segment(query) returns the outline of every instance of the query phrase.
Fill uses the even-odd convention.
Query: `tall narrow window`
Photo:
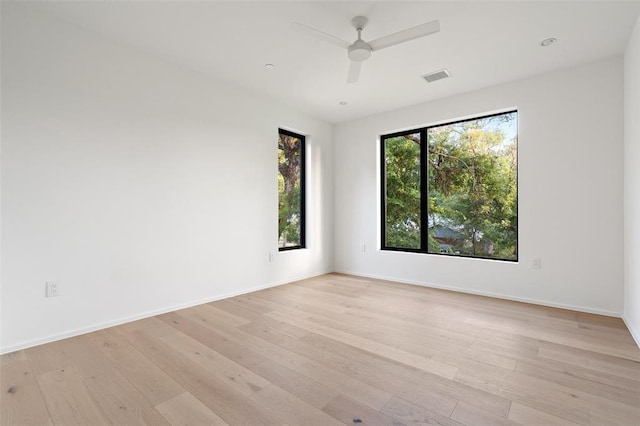
[[[516,261],[518,257],[517,130],[517,111],[503,113],[439,125],[381,137],[382,147],[382,248],[389,250],[414,251],[425,253]]]
[[[285,130],[279,128],[278,157],[278,240],[279,250],[287,250],[305,247],[305,136]]]
[[[421,230],[422,226],[421,209],[421,171],[420,167],[421,147],[421,141],[420,132],[383,136],[382,141],[383,157],[386,183],[383,209],[385,246],[389,248],[416,250],[421,249]]]

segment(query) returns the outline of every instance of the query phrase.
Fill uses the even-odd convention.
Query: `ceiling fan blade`
[[[400,31],[368,42],[374,52],[375,51],[392,46],[418,38],[439,32],[440,28],[439,21],[435,20],[430,22]]]
[[[350,63],[350,67],[348,73],[347,83],[354,83],[358,81],[359,76],[362,64],[362,61],[351,61]]]
[[[289,25],[291,29],[317,39],[319,39],[346,49],[351,45],[351,43],[336,37],[305,25],[297,22],[293,22]]]

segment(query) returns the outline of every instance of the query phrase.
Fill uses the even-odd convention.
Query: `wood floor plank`
[[[613,318],[527,304],[470,295],[457,294],[456,300],[458,306],[450,306],[451,298],[447,291],[435,289],[423,289],[419,294],[415,294],[415,286],[399,286],[395,285],[392,291],[397,294],[398,289],[412,294],[412,300],[419,303],[428,303],[430,299],[437,300],[455,309],[457,318],[463,317],[462,312],[470,314],[472,318],[484,317],[497,314],[501,317],[510,320],[520,320],[525,319],[528,324],[540,325],[544,328],[555,328],[568,330],[588,336],[600,333],[599,337],[603,339],[616,339],[633,344],[632,338],[620,318]],[[331,285],[337,286],[343,284],[336,280],[325,280],[313,288],[320,289],[324,286]],[[372,288],[371,283],[372,279],[367,282],[360,283],[367,294],[378,291],[378,288]],[[441,317],[446,317],[445,312],[438,312],[441,306],[429,310],[437,313]],[[585,324],[589,325],[598,324],[598,330],[587,330]],[[381,300],[386,300],[388,296],[394,293],[381,293]],[[469,300],[469,304],[461,307],[460,300]],[[403,312],[413,313],[415,309],[403,309]],[[407,308],[407,304],[403,302],[400,306]],[[468,326],[473,327],[472,321],[468,321]],[[357,280],[350,280],[351,283],[357,283]],[[481,329],[474,327],[476,331]],[[428,295],[427,299],[422,297]]]
[[[471,350],[467,348],[455,350],[448,348],[434,354],[430,359],[459,368],[462,367],[466,368],[491,370],[496,367],[511,371],[515,371],[517,361],[513,359],[497,354],[491,354],[480,351]]]
[[[239,329],[250,333],[254,335],[277,344],[283,343],[306,336],[310,333],[309,331],[291,324],[285,321],[279,321],[267,316],[263,316],[262,318],[245,325],[238,327]]]
[[[511,359],[515,361],[537,359],[540,348],[540,342],[532,339],[524,338],[513,338],[516,336],[508,336],[498,332],[487,338],[479,337],[470,345],[469,350],[473,353],[478,353],[483,355],[488,354],[499,354],[504,357]]]
[[[347,375],[382,389],[386,389],[399,396],[444,416],[449,416],[459,398],[463,398],[468,401],[490,409],[499,414],[506,415],[508,411],[509,401],[505,399],[480,390],[474,389],[465,385],[456,384],[451,381],[429,373],[423,372],[414,368],[391,361],[318,335],[310,335],[284,346],[300,354],[305,354],[313,359]]]
[[[50,416],[32,368],[24,356],[15,353],[10,358],[10,362],[5,362],[0,368],[0,387],[2,394],[0,398],[0,424],[5,425],[47,425],[51,424]]]
[[[585,425],[589,424],[589,412],[576,400],[579,398],[578,394],[555,384],[534,378],[515,372],[510,372],[502,374],[487,374],[461,369],[454,380],[516,402],[520,402],[529,406],[579,424]]]
[[[548,364],[536,365],[530,362],[518,362],[516,371],[527,375],[561,385],[579,391],[633,406],[640,407],[640,382],[635,382],[635,386],[631,386],[631,389],[625,389],[616,385],[622,385],[629,382],[622,380],[613,384],[604,383],[594,375],[587,377],[579,377],[574,368],[568,368],[558,369]]]
[[[26,354],[25,354],[24,350],[17,351],[5,354],[0,358],[0,366],[8,365],[14,363],[19,363],[27,360]]]
[[[307,294],[294,296],[296,310],[313,314],[314,322],[396,347],[417,354],[430,356],[442,350],[458,353],[464,350],[473,342],[484,337],[491,341],[496,337],[515,339],[519,342],[525,340],[536,342],[536,340],[494,330],[481,328],[462,321],[469,312],[458,309],[445,315],[440,306],[433,307],[417,306],[413,309],[407,309],[407,303],[402,303],[403,311],[384,310],[393,303],[377,304],[374,309],[370,308],[357,309],[346,307],[336,308],[339,298],[332,306],[317,300],[312,291]],[[495,352],[483,354],[488,362],[494,365],[499,355]],[[512,369],[515,365],[514,360],[502,359],[503,367]],[[291,299],[292,295],[280,293],[282,298]],[[536,344],[532,349],[534,356],[538,348]],[[305,303],[305,300],[313,300],[313,304]],[[294,314],[295,310],[289,310],[287,314]],[[274,298],[275,290],[269,297]]]
[[[122,375],[128,378],[140,393],[154,406],[184,393],[184,389],[156,365],[138,351],[113,330],[109,329],[90,334],[90,338],[96,345],[109,359]]]
[[[550,330],[546,328],[515,321],[509,323],[493,321],[483,321],[482,325],[487,328],[513,333],[517,333],[527,337],[561,345],[595,352],[609,355],[636,362],[640,362],[640,354],[636,345],[632,343],[620,343],[615,345],[608,341],[591,336],[576,336],[575,334],[565,330]],[[479,322],[475,319],[475,323]]]
[[[365,425],[396,426],[407,426],[398,420],[379,411],[370,408],[348,398],[343,395],[338,395],[325,407],[323,411],[345,424],[361,423]]]
[[[224,382],[203,370],[201,366],[183,355],[183,350],[175,348],[159,339],[168,337],[166,336],[157,339],[145,334],[145,330],[137,330],[132,333],[123,334],[129,342],[166,372],[172,379],[179,383],[212,411],[218,415],[230,424],[254,424],[258,425],[281,424],[282,420],[266,407],[258,406],[247,399],[245,395],[230,387]]]
[[[339,426],[344,426],[344,424],[318,409],[309,405],[294,395],[273,384],[261,389],[249,397],[248,399],[275,411],[279,417],[289,424]]]
[[[289,313],[288,314],[271,313],[267,315],[273,318],[288,321],[299,326],[315,333],[343,343],[348,344],[389,359],[450,379],[454,377],[459,368],[440,362],[393,347],[338,330],[316,324],[297,315]]]
[[[249,396],[270,384],[268,381],[252,372],[241,365],[229,359],[194,339],[182,333],[163,337],[158,339],[166,345],[176,349],[183,357],[190,360],[201,367],[207,373],[218,379],[228,387],[235,390],[239,393],[244,395]]]
[[[65,353],[65,347],[68,339],[63,340],[49,343],[49,344],[32,347],[24,350],[26,356],[33,369],[35,375],[39,375],[51,371],[60,369],[68,365],[71,365],[71,361]]]
[[[638,419],[640,419],[640,410],[637,406],[633,406],[597,396],[581,392],[575,392],[580,398],[577,402],[582,409],[589,413],[591,425],[596,423],[605,424],[609,421],[609,424],[626,425],[638,424]]]
[[[430,307],[423,304],[418,304],[414,301],[397,301],[406,309],[398,310],[394,303],[384,298],[376,298],[363,302],[361,297],[357,298],[358,303],[354,303],[345,298],[331,294],[324,294],[312,288],[292,289],[284,294],[282,290],[276,289],[267,295],[260,294],[256,297],[264,297],[279,301],[283,298],[294,302],[291,307],[301,311],[322,316],[326,319],[348,318],[348,321],[343,321],[343,325],[358,324],[359,334],[367,331],[386,330],[393,334],[404,334],[407,330],[413,333],[414,339],[417,332],[439,343],[449,343],[466,346],[473,341],[474,333],[469,331],[473,327],[468,325],[451,327],[457,321],[450,321],[454,318],[448,318],[444,321],[434,321],[443,318],[430,313]],[[413,310],[406,304],[415,305]],[[335,328],[335,323],[326,324]],[[376,325],[375,329],[372,324]]]
[[[329,309],[325,306],[312,305],[304,303],[298,303],[296,308],[288,311],[276,312],[270,315],[283,314],[294,316],[298,316],[306,320],[311,320],[318,325],[326,327],[403,350],[424,357],[430,357],[445,346],[460,348],[468,346],[473,340],[469,337],[458,335],[454,336],[450,333],[438,333],[431,327],[418,326],[402,321],[398,321],[391,317],[369,313],[355,313],[352,308],[344,308],[344,310]]]
[[[431,327],[424,327],[402,321],[397,321],[393,318],[370,313],[363,314],[354,312],[351,308],[337,309],[329,309],[325,306],[318,306],[318,302],[312,305],[307,303],[297,303],[297,308],[286,311],[275,312],[271,315],[281,314],[294,315],[306,320],[311,320],[320,325],[363,338],[410,352],[416,355],[430,357],[447,344],[457,348],[468,346],[473,341],[471,337],[456,335],[446,332],[438,332]]]
[[[516,426],[519,424],[482,409],[465,403],[461,401],[458,404],[451,415],[451,419],[470,426]]]
[[[223,355],[227,358],[245,367],[259,363],[264,362],[267,358],[260,354],[236,343],[228,339],[211,329],[176,313],[170,313],[159,316],[162,320],[170,324],[176,329]]]
[[[620,358],[613,356],[600,354],[595,352],[558,345],[550,345],[546,344],[541,346],[538,353],[541,358],[546,358],[573,364],[601,372],[629,378],[640,382],[640,362]]]
[[[157,316],[148,318],[121,325],[115,328],[122,334],[131,333],[138,331],[144,331],[145,335],[152,337],[161,337],[175,333],[175,329],[162,320]]]
[[[616,411],[613,411],[605,413],[601,412],[594,413],[590,413],[590,426],[627,426],[631,425],[635,426],[639,424],[637,415],[634,417],[630,417],[626,415],[622,415]]]
[[[104,330],[0,356],[0,423],[10,426],[28,424],[94,425],[109,424],[181,424],[296,425],[354,424],[475,426],[482,425],[640,425],[640,352],[621,319],[387,281],[338,274],[329,274],[148,318]]]
[[[203,316],[205,322],[207,318],[215,318],[216,321],[221,321],[230,326],[238,326],[252,322],[248,319],[246,319],[238,315],[233,314],[219,308],[215,305],[216,302],[200,305],[189,309],[198,312]],[[176,312],[180,314],[181,310]]]
[[[255,297],[254,296],[255,292],[234,297],[226,300],[237,304],[256,313],[262,314],[262,315],[272,311],[278,309],[278,306],[274,306],[273,304],[267,303],[265,301]]]
[[[534,425],[557,426],[577,426],[577,424],[550,414],[540,411],[519,403],[513,401],[509,414],[508,419],[523,425]]]
[[[212,411],[191,394],[187,392],[183,393],[156,406],[156,408],[172,426],[194,426],[198,425],[221,426],[225,426],[229,424]]]
[[[99,349],[91,339],[91,335],[81,335],[66,340],[64,349],[66,357],[83,378],[94,376],[101,374],[107,374],[116,373],[117,369]]]
[[[303,354],[334,369],[380,388],[386,388],[393,392],[403,390],[408,387],[413,388],[419,387],[434,375],[389,358],[373,353],[364,348],[358,348],[322,335],[311,334],[302,338],[284,345],[286,347],[301,355]]]
[[[535,358],[519,360],[518,364],[534,366],[551,374],[558,373],[562,373],[568,376],[587,381],[592,382],[588,387],[593,387],[597,388],[599,385],[610,386],[628,391],[633,395],[640,395],[640,381],[596,369],[568,362],[558,361],[552,359],[540,357]],[[595,394],[601,394],[597,389],[593,389]],[[582,389],[587,391],[587,388]]]
[[[135,389],[131,383],[118,373],[114,372],[107,374],[101,374],[82,379],[84,384],[88,390],[95,404],[100,407],[105,415],[109,420],[111,424],[121,425],[139,425],[160,426],[169,424],[151,404]]]
[[[347,376],[306,356],[295,353],[287,349],[245,332],[237,328],[232,328],[222,323],[217,323],[212,319],[202,324],[218,332],[225,337],[242,345],[275,361],[283,364],[299,373],[330,387],[334,388],[338,391],[373,408],[379,409],[390,400],[391,394],[382,389],[377,388],[359,380]],[[197,321],[200,317],[197,312],[189,311],[180,314]]]
[[[381,412],[407,425],[429,425],[452,426],[464,426],[463,424],[452,419],[429,410],[423,407],[395,396],[383,408]]]
[[[62,368],[47,372],[39,376],[38,380],[44,395],[53,424],[82,426],[89,425],[106,425],[111,423],[102,411],[89,395],[80,375],[73,366],[69,365]]]
[[[333,399],[337,396],[337,391],[328,387],[293,370],[279,363],[272,360],[266,360],[262,363],[247,367],[255,373],[290,393],[295,395],[299,398],[315,408],[322,409]]]
[[[248,321],[253,321],[262,317],[263,313],[262,312],[253,310],[248,303],[243,304],[241,300],[226,299],[228,300],[223,300],[215,302],[215,307],[235,316],[242,318]]]

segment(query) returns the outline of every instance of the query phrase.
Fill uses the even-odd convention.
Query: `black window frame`
[[[299,237],[299,245],[279,247],[280,234],[278,236],[278,251],[287,251],[307,248],[306,247],[306,136],[285,129],[279,128],[278,131],[278,138],[281,134],[299,139],[300,143],[300,195],[299,204],[300,202]]]
[[[491,257],[444,253],[434,253],[428,251],[428,230],[423,233],[425,223],[428,228],[428,202],[429,198],[428,187],[428,129],[451,125],[514,113],[519,117],[518,109],[514,108],[496,113],[486,114],[458,120],[438,123],[423,127],[400,131],[388,134],[379,135],[380,145],[380,219],[381,239],[380,250],[387,251],[417,253],[439,256],[444,256],[468,259],[481,259],[515,263],[519,262],[519,247],[520,241],[518,224],[516,242],[516,259],[502,259]],[[420,164],[420,249],[386,246],[386,159],[385,146],[386,140],[413,134],[420,134],[420,150],[419,154]],[[516,204],[516,223],[518,223],[519,215],[519,199]],[[519,173],[516,173],[516,190],[519,195]],[[519,150],[516,154],[516,162],[518,163]]]

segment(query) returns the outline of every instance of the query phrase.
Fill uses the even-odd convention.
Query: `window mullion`
[[[420,189],[421,223],[420,227],[421,233],[421,252],[427,252],[428,248],[428,167],[428,149],[427,128],[420,130]]]

